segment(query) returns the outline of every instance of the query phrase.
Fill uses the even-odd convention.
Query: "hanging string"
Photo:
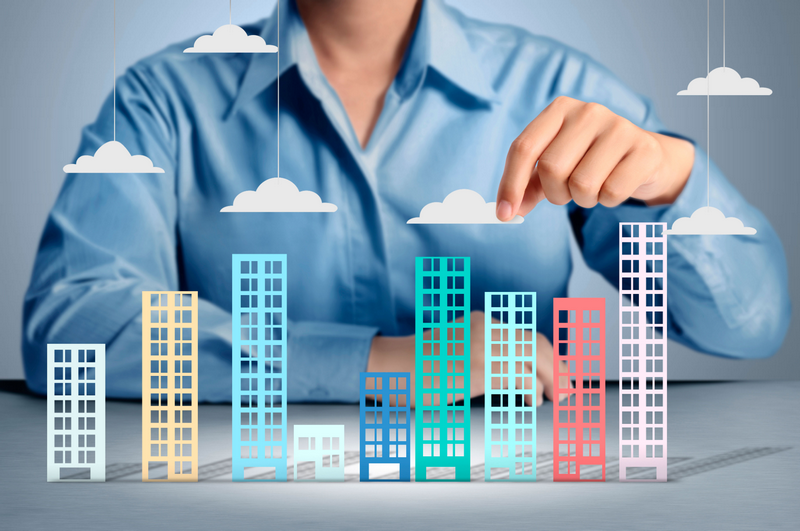
[[[723,68],[727,67],[726,66],[726,14],[725,16],[726,10],[726,0],[723,0]]]
[[[281,0],[277,0],[277,43],[278,49],[276,54],[277,56],[277,178],[280,179],[280,72],[280,51],[281,47],[280,36],[280,6]]]
[[[707,0],[707,83],[707,207],[710,206],[710,167],[711,163],[710,154],[710,0]]]
[[[116,142],[116,0],[114,0],[113,15],[113,88],[113,138]]]

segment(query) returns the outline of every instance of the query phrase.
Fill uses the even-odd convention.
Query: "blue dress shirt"
[[[24,306],[24,364],[30,389],[45,394],[47,342],[107,344],[107,390],[110,397],[139,397],[141,392],[141,292],[145,290],[191,290],[199,292],[199,397],[206,402],[231,400],[231,254],[236,253],[286,253],[288,257],[288,400],[293,401],[358,401],[359,372],[365,370],[372,336],[413,334],[415,256],[470,256],[472,260],[472,309],[482,309],[484,291],[536,291],[540,332],[552,336],[552,298],[566,296],[571,269],[570,231],[574,231],[588,265],[618,284],[618,223],[623,220],[672,222],[705,204],[706,156],[696,147],[695,165],[684,191],[673,205],[651,208],[632,200],[617,208],[538,205],[520,225],[405,225],[425,205],[467,187],[494,201],[508,148],[516,136],[559,94],[600,103],[644,129],[666,133],[651,105],[588,56],[518,28],[470,19],[438,0],[426,0],[403,64],[387,93],[381,114],[367,147],[361,148],[341,101],[323,75],[294,1],[281,0],[281,176],[339,206],[337,213],[220,213],[241,191],[252,190],[276,173],[276,56],[272,54],[182,54],[194,39],[171,47],[132,66],[117,83],[117,137],[133,154],[148,155],[166,174],[69,174],[46,224]],[[710,204],[758,229],[756,237],[671,236],[669,247],[669,333],[672,338],[700,351],[736,358],[765,357],[778,350],[790,317],[785,256],[779,239],[763,215],[747,203],[712,164]],[[85,129],[77,155],[91,154],[112,136],[112,99],[107,100],[96,122]],[[245,29],[275,44],[278,28],[275,16]]]

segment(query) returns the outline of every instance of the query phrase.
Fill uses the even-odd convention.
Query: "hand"
[[[373,340],[368,361],[367,372],[409,372],[411,376],[410,388],[411,408],[415,407],[414,383],[415,379],[415,336],[411,335],[399,337],[376,336]],[[470,335],[471,339],[471,397],[483,395],[485,390],[485,357],[484,312],[474,311],[471,315]],[[553,347],[544,335],[537,334],[536,378],[537,382],[536,393],[537,406],[542,404],[544,395],[553,400],[554,393],[553,376]],[[532,363],[525,363],[525,372],[533,374]],[[525,336],[529,339],[532,332],[528,331]],[[567,397],[563,394],[558,399]]]
[[[648,205],[671,204],[678,197],[690,175],[694,158],[694,147],[687,141],[643,130],[601,105],[561,96],[555,99],[513,142],[508,153],[497,197],[497,217],[504,222],[518,214],[525,215],[546,197],[552,204],[563,205],[572,200],[581,207],[590,208],[599,203],[608,207],[617,206],[630,197],[645,201]]]

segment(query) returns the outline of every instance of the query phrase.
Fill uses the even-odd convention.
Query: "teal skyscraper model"
[[[268,480],[287,481],[286,362],[286,255],[257,254],[253,255],[233,255],[232,317],[233,321],[232,374],[232,476],[234,481],[253,480]]]
[[[444,480],[469,481],[470,477],[470,258],[416,257],[416,304],[415,409],[415,450],[416,454],[415,481]]]
[[[493,293],[486,292],[485,300],[485,481],[500,479],[516,481],[535,481],[536,449],[536,293],[529,292]]]

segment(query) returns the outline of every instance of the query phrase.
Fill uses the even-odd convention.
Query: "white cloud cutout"
[[[275,53],[279,50],[276,45],[267,45],[263,38],[257,35],[248,36],[244,29],[236,25],[228,24],[220,27],[211,35],[205,35],[196,39],[194,46],[184,50],[184,53]]]
[[[220,212],[334,212],[339,208],[331,203],[323,203],[319,195],[311,191],[300,191],[290,180],[283,178],[272,178],[263,182],[256,191],[246,191],[238,194],[234,200],[233,205],[224,207]]]
[[[749,227],[745,227],[742,221],[737,218],[731,217],[727,217],[719,210],[713,207],[701,207],[692,214],[691,218],[683,217],[678,219],[673,223],[672,228],[664,232],[670,235],[751,235],[756,234],[756,229]]]
[[[679,91],[678,95],[685,95],[704,96],[709,95],[709,81],[710,83],[710,96],[739,95],[755,95],[764,96],[772,94],[772,90],[765,87],[760,87],[758,82],[752,78],[743,78],[733,69],[729,67],[720,67],[713,70],[709,73],[708,78],[704,77],[696,78],[690,82],[686,90]]]
[[[518,215],[508,222],[502,222],[496,216],[496,202],[487,203],[479,193],[468,189],[460,189],[449,194],[442,203],[434,202],[427,205],[421,210],[419,217],[408,220],[407,224],[520,224],[525,220]]]
[[[148,157],[141,155],[132,156],[122,143],[115,141],[110,141],[99,147],[93,156],[86,155],[79,158],[76,163],[64,166],[63,171],[67,173],[164,173],[163,169],[154,166],[152,162]]]

